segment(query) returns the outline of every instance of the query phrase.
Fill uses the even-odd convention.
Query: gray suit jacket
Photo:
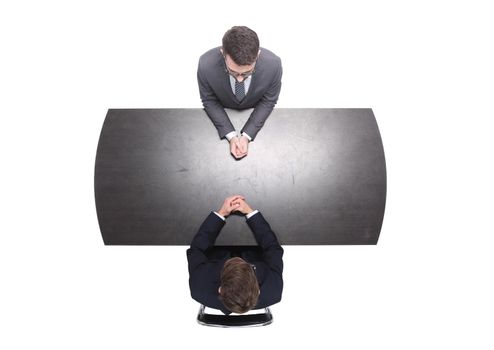
[[[224,108],[239,109],[255,108],[241,131],[246,133],[254,139],[277,102],[281,87],[282,67],[280,58],[270,51],[263,48],[257,61],[248,92],[241,102],[237,100],[231,88],[229,75],[227,74],[223,56],[220,51],[220,46],[206,52],[200,57],[197,74],[200,94],[201,99],[206,112],[217,129],[221,139],[230,132],[235,130]]]

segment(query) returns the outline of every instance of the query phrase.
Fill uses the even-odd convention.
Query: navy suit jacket
[[[262,48],[253,73],[249,89],[243,100],[239,102],[232,91],[229,76],[226,72],[226,67],[223,56],[220,51],[220,46],[206,52],[200,57],[197,74],[200,96],[206,112],[217,129],[220,138],[235,130],[224,108],[239,109],[255,108],[241,131],[246,133],[254,139],[273,109],[278,99],[281,88],[282,67],[280,58],[270,51]]]
[[[212,211],[201,226],[198,232],[193,239],[187,253],[189,276],[189,284],[192,298],[205,306],[220,310],[227,314],[231,313],[219,299],[218,289],[220,285],[220,276],[223,265],[232,256],[231,251],[225,248],[214,246],[216,238],[226,223]],[[256,267],[255,271],[260,288],[258,303],[254,309],[264,308],[280,301],[282,296],[283,282],[282,276],[283,268],[283,250],[271,228],[260,212],[248,219],[247,223],[251,229],[259,246],[260,254],[254,254],[247,250],[241,257]]]

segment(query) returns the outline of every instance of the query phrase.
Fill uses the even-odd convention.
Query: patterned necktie
[[[244,81],[241,82],[235,81],[235,95],[238,101],[242,101],[245,96],[245,88]]]

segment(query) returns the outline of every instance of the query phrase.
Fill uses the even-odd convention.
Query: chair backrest
[[[250,314],[242,315],[229,315],[209,314],[205,313],[205,306],[201,304],[197,318],[198,323],[202,325],[208,326],[221,327],[246,327],[265,326],[271,324],[273,321],[273,317],[269,308],[265,308],[263,313]]]

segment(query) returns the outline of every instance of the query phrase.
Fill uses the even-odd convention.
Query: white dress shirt
[[[248,219],[250,218],[259,212],[258,210],[253,210],[253,211],[245,216],[247,220]],[[226,221],[226,218],[215,211],[214,210],[214,214],[215,214],[224,221]]]

